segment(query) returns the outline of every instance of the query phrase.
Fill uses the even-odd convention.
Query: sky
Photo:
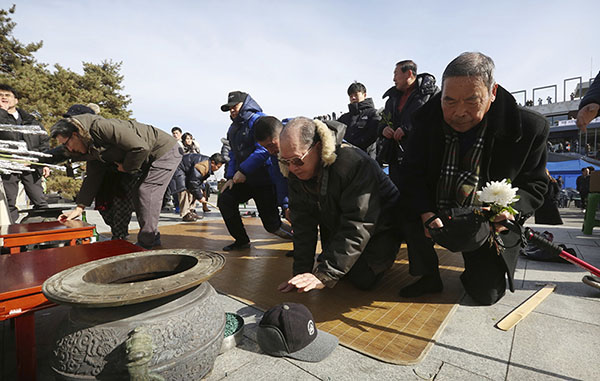
[[[43,41],[44,45],[35,55],[39,61],[53,65],[57,63],[82,74],[82,62],[99,63],[104,60],[122,62],[124,93],[131,96],[132,116],[140,122],[151,124],[168,132],[175,124],[192,133],[205,154],[218,153],[230,123],[229,114],[220,111],[229,91],[238,90],[249,92],[267,114],[282,118],[300,116],[309,117],[348,110],[347,88],[354,80],[363,83],[378,108],[384,106],[383,93],[393,85],[392,75],[396,61],[411,59],[417,63],[419,72],[432,73],[439,80],[447,63],[464,51],[480,51],[495,60],[497,82],[510,91],[526,90],[530,100],[532,88],[558,84],[558,101],[563,99],[563,79],[582,76],[585,82],[600,70],[597,29],[600,0],[578,1],[409,1],[285,1],[162,1],[14,0],[16,4],[14,36],[23,43]],[[536,93],[536,98],[554,97],[554,90]],[[576,84],[568,82],[567,97]]]

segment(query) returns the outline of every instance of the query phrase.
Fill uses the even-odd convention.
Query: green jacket
[[[118,163],[122,163],[124,170],[129,173],[133,173],[148,170],[151,163],[162,156],[173,148],[178,143],[172,136],[161,130],[150,125],[144,124],[131,120],[106,119],[100,116],[91,114],[82,114],[68,119],[77,126],[80,134],[88,144],[88,153],[83,155],[71,153],[72,160],[87,161],[86,176],[76,200],[77,204],[88,206],[92,203],[101,184],[104,173],[109,166]]]

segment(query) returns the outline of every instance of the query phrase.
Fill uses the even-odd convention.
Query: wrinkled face
[[[491,93],[484,83],[482,79],[478,77],[449,77],[444,80],[441,97],[441,103],[444,119],[448,125],[458,132],[466,132],[478,124],[484,118],[496,96],[497,84],[494,84]]]
[[[191,135],[187,135],[185,139],[185,144],[189,146],[191,146],[193,142],[193,137]]]
[[[258,141],[258,143],[266,149],[269,153],[269,154],[274,155],[278,154],[280,151],[279,137],[277,134],[277,136],[270,138],[268,138],[262,141]]]
[[[229,111],[231,120],[234,120],[238,115],[243,103],[241,102],[239,102],[239,103],[233,106]]]
[[[70,137],[66,137],[62,135],[57,135],[56,140],[65,147],[68,151],[77,153],[86,154],[88,151],[88,147],[84,143],[81,137],[77,132],[73,132]]]
[[[301,180],[308,180],[316,176],[320,165],[320,160],[321,142],[319,142],[315,145],[311,146],[300,146],[298,137],[289,137],[289,136],[281,140],[280,149],[280,162],[288,166],[290,172],[296,176]]]
[[[172,135],[176,140],[180,140],[182,136],[182,132],[178,130],[174,130],[172,131]]]
[[[357,92],[349,95],[350,104],[351,103],[358,103],[364,101],[366,98],[366,93],[361,92]]]
[[[0,108],[12,113],[16,112],[16,105],[18,104],[18,100],[15,96],[11,91],[4,90],[0,90]]]
[[[216,163],[213,161],[210,162],[211,170],[213,173],[219,170],[223,164],[221,163]]]
[[[406,72],[402,72],[400,65],[395,67],[393,80],[396,87],[399,91],[405,91],[412,83],[413,76],[411,70],[406,70]]]

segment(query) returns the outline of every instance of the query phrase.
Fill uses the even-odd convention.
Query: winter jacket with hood
[[[84,154],[70,152],[71,159],[75,161],[87,161],[86,175],[76,200],[77,204],[88,206],[92,203],[101,184],[104,173],[108,166],[122,163],[124,171],[131,173],[148,170],[153,162],[171,150],[177,143],[176,139],[165,132],[150,125],[144,124],[131,120],[106,119],[100,116],[91,114],[82,114],[66,119],[76,126],[84,141],[88,146],[88,152]]]
[[[304,181],[289,173],[290,212],[294,230],[294,257],[293,274],[314,273],[327,287],[333,287],[351,268],[365,249],[371,238],[380,233],[397,228],[397,206],[399,197],[398,190],[373,159],[357,147],[345,143],[340,144],[345,125],[329,120],[326,128],[323,122],[315,120],[318,132],[330,130],[334,133],[319,133],[322,142],[321,155],[321,166],[317,176],[310,180]],[[376,272],[389,267],[393,258],[371,260],[367,258],[370,267]],[[321,238],[322,251],[317,265],[313,272],[314,260],[319,230]],[[370,252],[377,252],[379,248],[374,248]]]
[[[413,113],[423,105],[435,94],[439,92],[434,75],[423,73],[417,75],[414,88],[409,96],[400,113],[398,110],[398,103],[404,93],[400,91],[394,86],[387,90],[382,97],[383,99],[388,98],[386,102],[379,127],[379,136],[382,140],[380,152],[378,155],[378,161],[387,163],[391,163],[395,160],[401,162],[406,150],[406,143],[412,132],[413,127],[411,118]],[[401,150],[395,140],[382,137],[383,130],[387,125],[394,130],[401,128],[405,135],[400,142]]]
[[[245,99],[239,112],[229,128],[227,135],[227,139],[230,145],[229,160],[225,177],[228,179],[232,179],[237,170],[246,175],[246,183],[253,185],[264,185],[272,183],[269,177],[268,168],[270,155],[268,151],[254,140],[253,126],[258,118],[265,115],[261,108],[253,98],[248,94]]]
[[[342,115],[338,120],[347,126],[344,138],[346,141],[362,149],[363,151],[368,152],[369,147],[373,145],[377,139],[378,133],[379,123],[381,119],[378,115],[373,102],[371,98],[367,98],[361,102],[348,104],[349,112]]]

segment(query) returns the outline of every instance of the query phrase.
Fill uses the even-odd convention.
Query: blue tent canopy
[[[585,167],[589,167],[591,166],[595,168],[595,170],[599,170],[600,167],[580,159],[575,160],[552,162],[547,162],[547,168],[551,175],[556,178],[559,176],[562,176],[564,183],[563,188],[576,188],[576,181],[577,177],[581,175],[581,169]]]

